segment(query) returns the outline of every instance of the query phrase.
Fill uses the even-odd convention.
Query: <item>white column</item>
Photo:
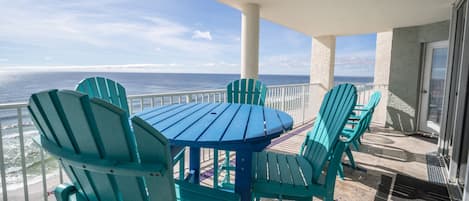
[[[310,110],[311,108],[310,115],[316,115],[319,110],[324,95],[330,89],[334,86],[334,70],[335,60],[336,38],[335,36],[322,36],[318,37],[312,37],[312,58],[310,70]]]
[[[242,5],[242,18],[241,51],[241,78],[253,78],[258,79],[259,52],[259,9],[259,5],[250,3]]]
[[[374,85],[376,86],[375,90],[380,91],[382,96],[379,104],[375,110],[372,122],[380,125],[385,127],[387,115],[387,106],[389,93],[388,91],[389,79],[391,63],[391,53],[392,47],[393,31],[388,31],[386,32],[381,32],[377,33],[376,46],[375,66],[374,73]]]

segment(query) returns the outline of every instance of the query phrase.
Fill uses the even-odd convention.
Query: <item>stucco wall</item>
[[[422,56],[424,43],[447,40],[449,35],[449,21],[435,23],[421,26],[399,28],[393,29],[393,34],[391,56],[391,61],[389,79],[389,93],[387,111],[387,119],[386,124],[398,130],[406,132],[415,132],[417,128],[417,118],[419,107],[420,76],[422,68]]]

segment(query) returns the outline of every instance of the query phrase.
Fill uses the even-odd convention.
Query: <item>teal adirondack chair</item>
[[[92,77],[81,80],[74,90],[81,92],[88,94],[91,97],[96,97],[106,101],[122,109],[129,114],[129,106],[127,100],[126,91],[124,87],[119,83],[113,80],[101,77]]]
[[[97,98],[90,98],[86,95],[75,91],[63,90],[64,91],[52,90],[31,95],[28,107],[35,125],[40,132],[40,137],[36,141],[49,153],[56,157],[73,184],[62,184],[55,188],[55,196],[57,201],[173,201],[177,200],[186,201],[198,201],[239,200],[235,194],[174,180],[168,140],[158,131],[138,117],[133,117],[131,121],[134,129],[130,128],[128,117],[125,111],[107,102]]]
[[[355,170],[356,166],[355,162],[350,146],[351,145],[358,151],[361,143],[360,139],[369,127],[370,126],[373,114],[376,107],[379,103],[381,96],[381,92],[374,92],[366,105],[359,105],[354,108],[355,112],[360,112],[358,113],[352,113],[351,117],[349,117],[349,121],[346,123],[352,125],[352,128],[346,128],[342,131],[342,135],[347,138],[345,148],[345,152],[350,162],[351,167]],[[339,171],[339,175],[342,180],[344,177],[343,168],[342,164],[340,164]]]
[[[112,104],[120,108],[130,115],[129,106],[127,100],[126,91],[124,87],[119,83],[113,80],[101,77],[91,77],[80,81],[75,90],[86,94],[93,98],[94,97],[99,98]],[[179,176],[181,180],[184,179],[185,163],[185,148],[178,146],[171,146],[170,148],[173,159],[173,165],[177,164],[179,161]]]
[[[344,150],[346,155],[349,159],[351,167],[355,170],[356,166],[355,161],[351,150],[350,145],[357,141],[360,136],[362,136],[365,132],[370,122],[371,122],[372,110],[368,110],[360,113],[359,117],[357,121],[350,122],[348,123],[353,123],[354,127],[350,129],[344,128],[341,135],[345,137],[346,139],[344,140],[345,144],[345,150]],[[342,180],[344,179],[344,175],[343,166],[341,162],[339,165],[339,173],[338,171],[339,176]]]
[[[366,115],[360,114],[367,111],[370,111],[370,117],[369,115],[370,120],[368,121],[367,122],[365,130],[361,133],[356,138],[352,143],[356,150],[359,150],[359,144],[361,144],[361,139],[360,137],[364,134],[366,130],[370,130],[371,119],[373,115],[374,111],[376,107],[379,103],[381,98],[381,92],[377,91],[372,94],[367,104],[365,105],[358,105],[354,108],[354,112],[352,114],[349,118],[350,121],[348,123],[352,125],[358,123],[355,121],[357,121],[361,119]],[[353,130],[351,129],[345,128],[346,133],[347,132],[353,132]]]
[[[246,104],[259,105],[263,106],[265,103],[267,88],[265,84],[258,80],[254,79],[241,79],[230,82],[227,86],[227,103],[237,103]],[[225,159],[221,167],[219,167],[218,160],[218,151],[216,148],[214,151],[214,179],[213,184],[215,187],[221,187],[225,189],[234,190],[234,185],[230,181],[230,171],[234,171],[235,167],[230,164],[230,152],[225,150]],[[219,186],[218,181],[219,173],[219,169],[226,172],[225,176],[220,186]]]
[[[357,96],[355,87],[350,84],[342,84],[335,87],[326,93],[311,132],[309,132],[298,155],[293,155],[266,151],[253,154],[253,192],[255,198],[264,197],[295,200],[311,200],[313,196],[321,198],[326,201],[333,200],[336,176],[345,146],[345,142],[341,140],[340,135],[351,112],[356,103]]]

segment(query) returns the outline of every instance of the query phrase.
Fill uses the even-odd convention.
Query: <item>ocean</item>
[[[187,74],[165,73],[122,73],[114,72],[110,73],[106,72],[0,72],[0,103],[26,102],[30,94],[41,91],[51,89],[74,89],[77,83],[84,78],[95,76],[100,76],[109,78],[117,81],[125,87],[128,95],[156,93],[162,93],[201,90],[216,89],[223,89],[225,85],[231,81],[239,78],[239,74]],[[21,187],[21,157],[18,151],[20,147],[17,122],[16,110],[0,110],[0,119],[6,170],[7,172],[7,181],[9,188]],[[31,140],[37,133],[28,117],[25,117],[23,122],[24,126],[24,133],[26,165],[28,170],[28,182],[38,181],[40,174],[40,152],[38,147]],[[299,84],[309,82],[309,76],[295,75],[260,75],[259,79],[267,85]],[[373,78],[369,77],[335,77],[335,82],[338,83],[348,82],[365,84],[373,82]],[[56,163],[48,157],[47,170],[48,173],[56,172],[58,167]],[[27,115],[27,110],[22,112]]]
[[[44,90],[56,88],[57,89],[73,89],[79,81],[87,77],[98,76],[106,77],[117,81],[125,87],[128,95],[141,94],[174,92],[213,89],[223,89],[228,82],[239,78],[239,74],[190,74],[168,73],[125,73],[113,72],[111,73],[103,72],[5,72],[0,72],[0,103],[17,102],[23,102],[27,100],[30,94]],[[268,85],[307,83],[309,82],[309,76],[295,75],[260,75],[259,79]],[[369,83],[373,81],[373,77],[335,77],[335,82]]]

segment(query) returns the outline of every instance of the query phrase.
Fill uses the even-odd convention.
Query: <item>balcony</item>
[[[445,191],[444,185],[445,181],[440,166],[439,159],[431,153],[437,150],[437,140],[419,136],[409,136],[374,124],[369,133],[364,134],[360,151],[355,151],[354,155],[358,166],[357,171],[345,165],[345,179],[336,183],[335,198],[341,200],[384,200],[412,199],[412,193],[426,193],[413,189],[411,185],[404,188],[398,185],[405,185],[405,180],[411,178],[413,184],[426,183],[440,184]],[[4,137],[0,138],[0,168],[3,200],[53,200],[50,193],[54,186],[67,180],[66,176],[58,167],[57,162],[32,143],[31,139],[38,134],[30,121],[29,115],[25,109],[26,103],[0,105],[0,133]],[[298,84],[295,85],[270,86],[267,98],[267,106],[288,112],[293,117],[295,124],[295,129],[281,136],[273,141],[269,149],[281,152],[297,153],[305,137],[305,133],[310,129],[314,120],[309,105],[309,84]],[[224,102],[225,90],[212,90],[208,91],[181,92],[177,93],[138,95],[129,97],[130,109],[134,113],[153,107],[176,103],[193,102]],[[201,160],[201,183],[208,186],[213,186],[213,150],[207,149],[202,149]],[[386,90],[386,86],[359,85],[359,104],[366,103],[371,93],[375,90]],[[221,151],[219,159],[224,160],[224,155]],[[175,176],[179,174],[177,165],[175,171]],[[429,192],[429,196],[446,196],[444,195],[433,195]],[[349,162],[344,160],[345,164]]]

